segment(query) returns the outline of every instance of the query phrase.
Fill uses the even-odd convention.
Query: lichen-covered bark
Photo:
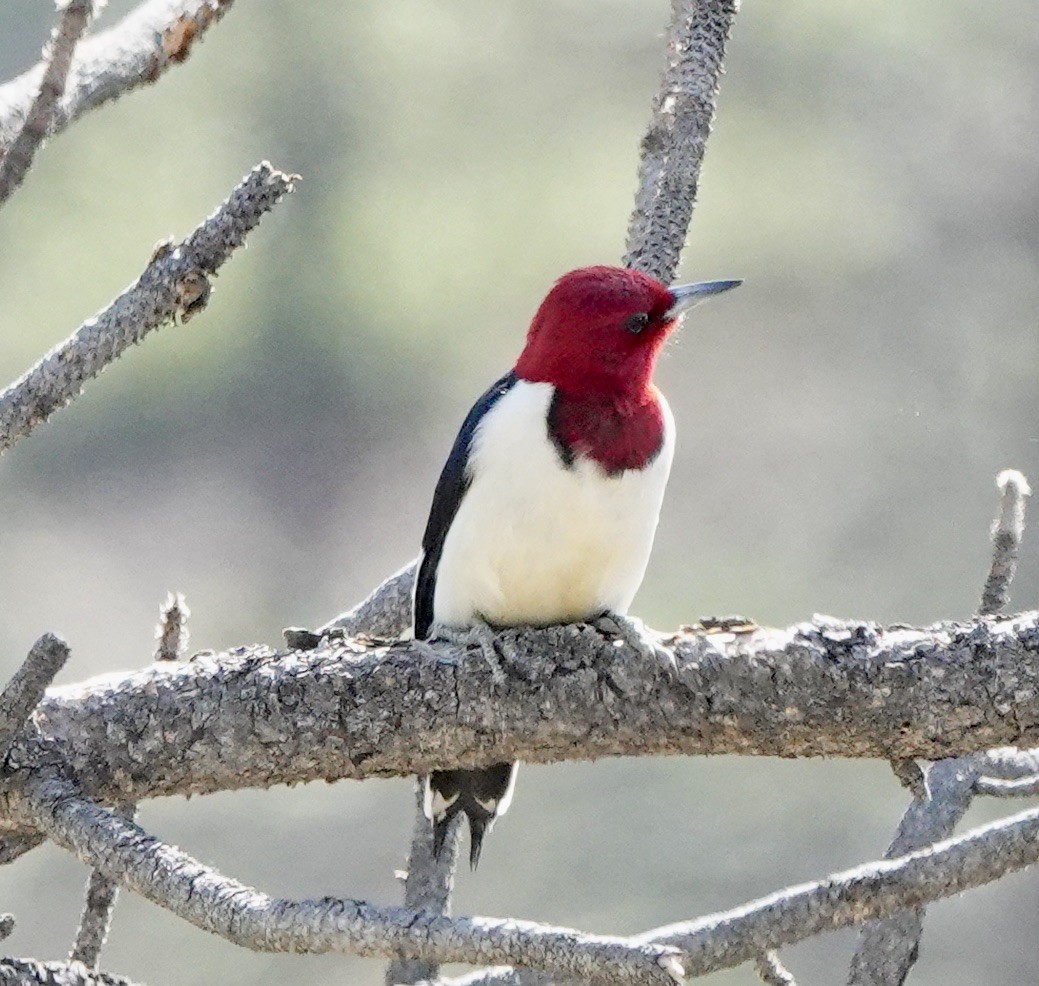
[[[739,753],[782,756],[915,757],[934,759],[1005,745],[1039,746],[1039,613],[945,624],[922,630],[826,620],[748,633],[682,633],[670,639],[677,668],[642,660],[587,625],[504,632],[510,649],[528,656],[521,662],[503,662],[507,679],[497,684],[479,650],[410,642],[387,646],[355,641],[326,641],[314,651],[280,653],[260,645],[50,690],[33,720],[38,731],[20,737],[8,759],[13,791],[31,768],[53,759],[56,745],[87,794],[111,802],[299,781],[416,774],[430,769],[517,759],[544,762],[622,755]]]
[[[65,129],[81,115],[132,90],[154,82],[169,68],[186,60],[194,44],[230,7],[234,0],[146,0],[112,28],[89,38],[79,45],[73,58],[65,91],[48,122],[48,133],[52,135]],[[39,89],[47,64],[42,63],[0,87],[0,155],[7,150],[21,129]]]
[[[264,161],[244,177],[221,206],[178,245],[164,244],[157,248],[140,277],[105,308],[54,349],[0,394],[0,455],[77,395],[86,381],[96,376],[111,362],[153,330],[179,316],[185,320],[205,306],[209,296],[209,280],[260,221],[293,187],[294,176],[285,175]]]

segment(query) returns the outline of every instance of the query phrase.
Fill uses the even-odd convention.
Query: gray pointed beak
[[[667,311],[665,318],[670,321],[676,318],[702,301],[710,297],[730,290],[742,284],[742,279],[708,281],[672,287],[670,291],[674,299],[672,307]]]

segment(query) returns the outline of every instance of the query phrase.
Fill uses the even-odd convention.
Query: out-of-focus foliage
[[[293,6],[240,1],[186,64],[156,86],[91,115],[44,150],[23,189],[0,214],[0,375],[10,380],[138,274],[158,238],[186,233],[257,159],[304,174],[300,189],[226,268],[205,316],[151,338],[0,464],[0,640],[9,672],[43,630],[66,633],[74,651],[64,681],[147,661],[159,604],[170,588],[187,594],[193,647],[278,639],[282,625],[322,623],[414,554],[440,463],[469,402],[515,357],[529,316],[553,278],[569,267],[619,258],[667,11],[665,2],[317,0]],[[694,312],[660,369],[681,435],[654,559],[636,611],[660,627],[733,610],[782,625],[819,612],[913,622],[971,613],[985,576],[996,471],[1012,465],[1039,479],[1039,141],[1039,6],[1023,0],[990,4],[747,0],[737,25],[684,270],[689,277],[745,276],[742,291]],[[633,931],[722,907],[880,854],[906,799],[883,764],[656,760],[524,769],[514,808],[494,833],[478,876],[460,875],[456,910],[537,918],[603,931]],[[349,894],[392,903],[411,819],[408,782],[251,792],[143,806],[144,824],[233,875],[283,895]],[[305,959],[244,954],[127,895],[119,904],[105,966],[156,985],[380,982],[380,964],[331,956]],[[1035,878],[1027,874],[934,908],[915,983],[1010,985],[1036,979]],[[21,919],[8,947],[51,959],[67,952],[78,911],[82,867],[49,847],[0,872],[1,902]],[[0,75],[6,78],[35,61],[53,5],[23,0],[0,7]],[[803,982],[835,982],[851,941],[839,935],[791,951]],[[1039,544],[1027,539],[1016,600],[1035,605]],[[749,968],[710,981],[754,983]],[[128,8],[112,2],[102,24]]]

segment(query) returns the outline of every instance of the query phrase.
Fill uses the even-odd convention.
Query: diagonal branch
[[[70,337],[45,356],[38,364],[0,394],[0,455],[77,395],[86,381],[98,375],[106,366],[152,330],[180,316],[185,320],[206,305],[210,289],[209,279],[261,220],[293,187],[295,176],[285,175],[264,162],[253,169],[231,193],[227,200],[180,245],[164,244],[156,250],[141,276],[106,308],[85,323]]]
[[[68,659],[69,649],[66,643],[55,635],[48,633],[36,641],[22,665],[15,673],[0,695],[0,761],[5,759],[15,738],[43,697],[46,690]]]
[[[987,769],[1003,774],[1011,764],[1016,771],[1034,773],[1034,756],[1001,755],[999,750],[991,754],[979,753],[931,764],[924,773],[922,788],[916,792],[885,855],[889,858],[900,856],[949,837],[968,809]],[[849,970],[849,986],[902,985],[917,959],[923,928],[924,909],[908,909],[863,928]],[[1026,478],[1015,470],[1005,470],[996,478],[1001,500],[992,532],[992,560],[979,609],[980,616],[993,616],[1007,604],[1024,528],[1025,498],[1031,493]],[[1022,782],[1005,778],[991,783],[1013,784]]]
[[[107,939],[113,912],[118,896],[119,884],[94,868],[88,879],[83,910],[76,938],[69,956],[70,962],[80,963],[92,972],[97,970],[101,951]],[[136,814],[136,806],[125,805],[115,809],[121,817],[133,821]]]
[[[687,976],[697,976],[752,960],[762,952],[803,940],[820,933],[849,926],[952,895],[995,880],[1039,860],[1039,810],[1032,810],[970,831],[957,839],[950,839],[898,859],[873,863],[833,875],[824,880],[795,887],[729,911],[638,935],[634,941],[667,943],[680,949]]]
[[[659,92],[654,101],[652,121],[643,140],[638,189],[629,226],[624,264],[647,272],[667,283],[673,278],[685,240],[696,197],[701,166],[712,124],[726,45],[738,7],[738,0],[672,0],[672,18],[667,37],[667,64]]]
[[[416,806],[414,827],[406,874],[404,904],[405,910],[421,912],[430,915],[449,915],[459,848],[459,836],[462,818],[457,815],[448,831],[439,859],[434,857],[432,827],[423,810],[424,790],[424,778],[420,777],[416,784]],[[435,962],[399,959],[390,963],[386,975],[386,986],[402,986],[432,979],[439,973]]]
[[[147,0],[112,28],[87,39],[79,46],[72,62],[66,91],[57,104],[48,129],[50,135],[60,133],[83,114],[128,92],[154,82],[171,67],[186,60],[196,42],[232,6],[233,0]],[[9,149],[31,112],[32,103],[46,69],[46,62],[39,65],[0,87],[0,156]]]
[[[62,10],[48,49],[44,52],[46,61],[38,91],[30,106],[21,129],[6,154],[0,148],[0,206],[6,201],[22,182],[31,165],[36,152],[49,131],[57,104],[64,92],[74,50],[94,14],[94,0],[67,0]]]
[[[567,975],[622,984],[664,984],[672,981],[664,966],[673,962],[675,949],[665,945],[644,944],[519,921],[478,918],[453,919],[339,899],[293,901],[274,899],[224,876],[143,832],[138,826],[81,797],[74,783],[43,771],[29,781],[28,802],[36,821],[54,841],[141,895],[191,923],[236,944],[259,951],[320,953],[334,951],[363,955],[401,955],[422,960],[484,964],[502,962],[533,965]]]
[[[0,958],[0,986],[136,986],[133,982],[123,977],[89,970],[78,962],[42,962],[34,959]]]

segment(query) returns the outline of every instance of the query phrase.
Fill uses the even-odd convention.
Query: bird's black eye
[[[633,334],[639,334],[645,329],[650,320],[650,316],[646,313],[636,313],[628,317],[625,321],[625,326],[627,330]]]

